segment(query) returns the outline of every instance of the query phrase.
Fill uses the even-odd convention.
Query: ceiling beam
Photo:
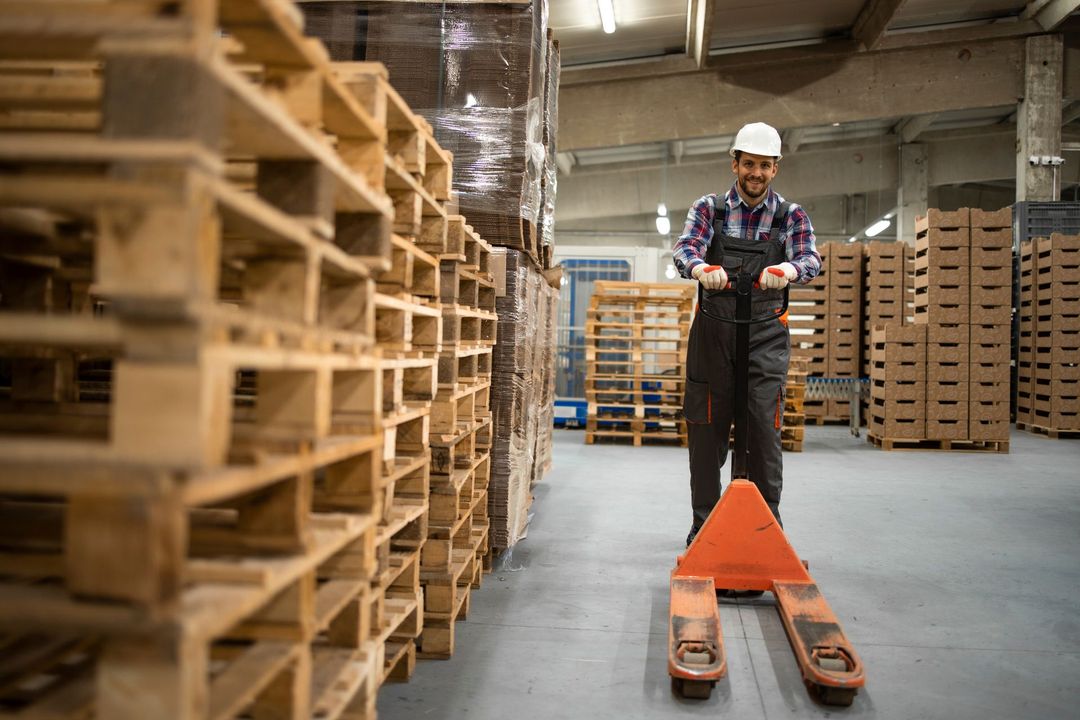
[[[686,53],[694,60],[694,64],[697,69],[702,69],[707,64],[713,31],[713,25],[715,14],[715,0],[689,0],[686,46]]]
[[[883,37],[889,25],[906,0],[866,0],[864,5],[851,29],[852,38],[856,41],[862,50],[875,50]]]
[[[931,126],[938,115],[931,113],[907,117],[899,122],[894,128],[894,133],[900,137],[902,143],[906,144],[914,142],[917,138]]]
[[[1080,0],[1031,0],[1021,14],[1021,18],[1025,20],[1032,19],[1045,31],[1051,31],[1058,27],[1066,18],[1080,7]]]
[[[899,33],[886,36],[880,41],[878,50],[883,52],[935,45],[964,45],[1040,33],[1044,31],[1033,19],[1014,22],[1002,22],[984,25]],[[560,75],[560,87],[601,82],[655,77],[692,72],[697,69],[692,58],[683,53],[601,66],[582,65],[562,68]],[[709,67],[720,71],[748,69],[770,64],[789,65],[810,60],[820,61],[829,58],[846,58],[859,50],[854,41],[843,39],[786,48],[752,51],[714,56],[709,59]]]
[[[792,128],[785,130],[782,134],[782,152],[790,154],[796,152],[799,148],[806,134],[807,128]]]
[[[1014,104],[1023,91],[1024,39],[1008,38],[967,45],[944,45],[875,53],[860,53],[816,59],[809,57],[798,63],[761,64],[753,69],[726,70],[723,65],[710,65],[709,70],[658,77],[642,77],[616,82],[603,81],[563,86],[560,92],[560,149],[571,150],[733,134],[745,123],[764,119],[780,129]],[[1065,78],[1068,87],[1070,62],[1077,65],[1072,75],[1080,85],[1080,57],[1067,55]]]
[[[774,187],[792,201],[804,203],[813,198],[866,193],[895,193],[898,177],[897,137],[891,134],[871,138],[804,145],[800,151],[783,157]],[[572,177],[561,179],[555,221],[579,223],[594,218],[640,215],[655,212],[656,197],[664,181],[662,164],[654,160],[638,163],[613,165],[598,169],[578,167]],[[929,185],[933,186],[1015,179],[1015,127],[995,125],[976,128],[928,132],[919,141],[927,145]],[[673,218],[680,219],[683,210],[705,193],[727,190],[733,178],[727,156],[684,157],[682,165],[667,167],[665,199]]]

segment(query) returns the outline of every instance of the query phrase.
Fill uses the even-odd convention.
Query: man
[[[727,456],[733,415],[735,326],[715,318],[734,318],[735,298],[733,292],[721,292],[738,271],[753,272],[759,288],[753,291],[753,317],[775,312],[777,320],[751,325],[750,334],[748,460],[749,479],[756,485],[778,522],[782,479],[781,423],[790,347],[786,318],[780,315],[784,289],[790,282],[807,283],[819,273],[821,264],[810,219],[804,209],[786,201],[769,186],[778,173],[782,142],[776,130],[765,123],[750,123],[740,130],[730,151],[736,181],[726,194],[702,196],[689,210],[684,231],[673,248],[674,262],[683,277],[695,279],[700,285],[698,310],[689,337],[684,412],[688,427],[693,521],[687,540],[688,547],[721,495],[721,469]]]

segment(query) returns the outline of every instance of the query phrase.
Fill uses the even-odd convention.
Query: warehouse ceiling
[[[604,33],[595,0],[550,0],[550,23],[561,43],[563,68],[560,108],[558,220],[579,228],[604,219],[646,214],[662,194],[676,207],[729,182],[725,153],[738,126],[754,118],[768,121],[783,131],[787,182],[806,176],[794,191],[800,197],[848,196],[859,191],[888,194],[896,188],[896,154],[899,143],[919,141],[940,149],[945,162],[961,162],[962,170],[939,165],[931,174],[931,184],[967,183],[990,189],[1015,178],[1014,142],[1016,101],[1022,93],[1024,37],[1053,31],[1066,33],[1066,79],[1063,126],[1080,118],[1080,71],[1080,53],[1072,49],[1078,0],[614,0],[616,30]],[[814,153],[831,164],[821,181],[792,163],[799,154]],[[857,158],[855,171],[832,167],[838,147],[845,159]]]
[[[759,49],[847,40],[872,47],[888,36],[978,26],[1031,24],[1045,31],[1059,25],[1080,3],[1063,0],[868,0],[613,0],[616,31],[608,35],[602,28],[596,0],[549,0],[549,23],[561,42],[563,67],[637,60],[681,53],[692,56],[702,34],[708,35],[708,53],[712,56]]]

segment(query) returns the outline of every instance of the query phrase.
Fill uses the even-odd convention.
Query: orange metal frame
[[[803,562],[801,562],[756,487],[746,480],[733,480],[672,573],[669,637],[669,672],[677,689],[689,697],[708,697],[713,684],[727,673],[715,589],[772,591],[804,680],[810,690],[825,704],[848,705],[865,682],[862,663]]]

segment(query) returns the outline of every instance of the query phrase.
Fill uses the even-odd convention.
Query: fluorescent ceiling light
[[[671,227],[670,219],[665,216],[657,216],[656,223],[657,232],[662,235],[667,235],[670,233]]]
[[[865,231],[865,235],[872,238],[878,235],[891,225],[891,220],[886,219],[882,219],[869,226]]]
[[[890,220],[895,216],[895,212],[890,211],[883,216],[884,219]]]
[[[613,6],[613,0],[597,0],[598,8],[603,29],[605,33],[610,34],[614,33],[616,29]]]

